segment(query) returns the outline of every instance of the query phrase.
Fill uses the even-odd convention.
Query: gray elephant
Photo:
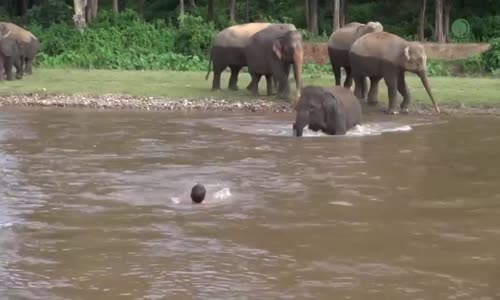
[[[290,24],[275,26],[271,26],[260,31],[252,36],[249,40],[245,50],[249,73],[251,74],[252,78],[249,89],[254,95],[258,95],[258,84],[262,75],[266,76],[267,86],[267,94],[271,95],[273,91],[273,78],[278,81],[278,96],[284,98],[288,98],[290,90],[288,79],[290,68],[293,64],[294,75],[296,86],[296,92],[297,100],[300,96],[301,90],[301,81],[304,51],[303,50],[303,42],[301,33],[293,28],[295,27]]]
[[[353,43],[360,37],[368,33],[383,31],[383,26],[378,22],[369,22],[366,24],[355,22],[351,23],[347,24],[343,27],[338,29],[331,34],[328,43],[328,53],[335,79],[335,85],[341,85],[341,68],[344,68],[346,74],[346,78],[344,82],[344,87],[352,87],[352,81],[351,70],[349,60],[349,51]]]
[[[407,113],[411,99],[409,90],[405,78],[405,72],[408,71],[415,73],[419,76],[433,104],[435,110],[438,114],[440,111],[434,99],[428,81],[426,73],[426,62],[427,58],[424,47],[419,42],[409,42],[394,34],[386,32],[377,32],[364,35],[354,42],[349,53],[349,57],[353,76],[356,84],[355,89],[355,95],[360,98],[364,98],[365,83],[363,79],[366,77],[370,77],[370,89],[367,96],[369,105],[378,103],[378,83],[383,77],[388,89],[389,103],[387,114],[397,114],[396,106],[397,92],[401,93],[403,100],[400,106],[402,112]]]
[[[224,29],[213,38],[210,53],[210,59],[206,79],[207,81],[211,70],[211,66],[213,65],[214,76],[213,74],[212,90],[220,90],[220,84],[221,74],[228,66],[231,70],[231,73],[228,88],[232,90],[238,90],[237,84],[239,71],[244,67],[247,66],[245,51],[245,47],[250,37],[261,30],[270,26],[280,25],[279,24],[265,23],[248,23],[246,24],[235,25]]]
[[[14,39],[19,42],[20,51],[21,67],[22,72],[31,76],[32,72],[32,65],[37,53],[39,46],[39,42],[37,38],[29,31],[24,29],[16,24],[5,22],[0,22],[0,26],[4,27],[11,32],[10,38]]]
[[[20,42],[15,39],[11,37],[12,33],[5,24],[0,24],[0,65],[4,68],[0,74],[6,73],[7,80],[21,79],[23,74],[21,63],[21,47]],[[16,76],[14,77],[12,69],[14,65],[16,68]],[[0,79],[2,79],[1,75]]]
[[[323,132],[330,135],[344,135],[350,129],[356,125],[360,125],[362,118],[362,111],[360,102],[349,88],[338,86],[331,88],[327,88],[316,86],[308,86],[303,89],[302,94],[295,108],[297,112],[295,122],[293,125],[293,135],[300,137],[303,133],[303,128],[307,125],[310,130]]]

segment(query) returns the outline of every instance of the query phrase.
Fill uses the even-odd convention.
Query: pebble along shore
[[[200,99],[176,99],[165,97],[140,97],[116,95],[102,95],[98,96],[90,95],[63,95],[41,94],[24,94],[22,95],[16,95],[0,96],[0,105],[5,106],[24,106],[47,107],[89,108],[98,109],[127,109],[185,111],[193,110],[206,111],[240,111],[263,112],[292,112],[293,108],[289,102],[281,102],[256,99],[257,100],[239,101],[208,98]]]
[[[273,112],[294,113],[294,110],[290,102],[282,101],[274,101],[258,99],[250,100],[229,100],[209,98],[196,99],[190,98],[146,97],[141,97],[122,95],[83,95],[79,94],[71,95],[67,95],[36,93],[23,94],[0,96],[0,106],[58,107],[101,109],[111,109],[120,110],[124,109],[147,110],[180,111],[223,111],[234,112],[238,111],[243,112]],[[478,107],[468,107],[462,104],[456,104],[452,105],[440,105],[441,111],[441,115],[500,115],[500,106],[482,105]],[[423,104],[412,104],[410,107],[410,114],[426,115],[433,114],[432,106]],[[364,104],[363,111],[367,113],[372,112],[382,112],[385,107],[370,107]]]

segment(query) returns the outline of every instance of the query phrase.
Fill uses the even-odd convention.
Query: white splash
[[[388,122],[386,123],[373,123],[358,125],[353,128],[346,133],[347,136],[361,136],[380,135],[384,133],[395,132],[404,132],[411,131],[412,127],[408,125],[400,125]]]
[[[226,199],[232,195],[229,188],[224,188],[214,193],[214,198],[220,200]]]

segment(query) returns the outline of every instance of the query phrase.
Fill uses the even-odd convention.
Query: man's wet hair
[[[205,188],[201,183],[200,185],[199,183],[194,186],[193,187],[191,191],[191,198],[193,202],[198,204],[202,202],[204,200],[206,192]]]

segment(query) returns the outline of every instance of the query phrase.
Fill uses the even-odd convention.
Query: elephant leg
[[[381,77],[370,77],[370,88],[368,94],[367,100],[368,104],[372,105],[376,105],[378,102],[378,91],[379,93],[378,87]]]
[[[291,67],[291,64],[285,64],[284,67],[284,74],[286,82],[288,82],[289,78],[290,71]],[[279,79],[276,79],[277,84],[274,86],[278,87],[276,89],[278,92],[280,89],[280,83]]]
[[[232,65],[230,66],[231,72],[231,74],[229,82],[228,89],[233,90],[238,90],[237,84],[239,71],[241,70],[241,68],[240,66]]]
[[[398,82],[398,89],[399,93],[403,96],[403,100],[400,106],[401,110],[401,112],[407,114],[408,112],[408,107],[411,101],[411,98],[409,89],[405,80],[405,76],[404,72],[399,73]]]
[[[364,77],[359,76],[355,76],[354,79],[355,85],[354,94],[358,99],[363,100],[363,93],[362,84],[363,86]]]
[[[344,67],[346,74],[346,78],[344,82],[344,87],[347,88],[351,88],[353,81],[351,69],[350,67]]]
[[[220,83],[221,79],[221,75],[225,67],[223,68],[219,66],[216,67],[214,64],[213,71],[213,78],[212,91],[219,90],[221,89]]]
[[[389,100],[388,109],[385,113],[393,115],[399,114],[396,108],[397,106],[397,94],[398,80],[398,76],[396,75],[391,75],[393,74],[386,76],[385,75],[384,80],[388,89],[388,96]]]
[[[10,58],[6,58],[4,62],[4,68],[7,80],[11,81],[15,80],[15,78],[13,74],[12,67],[13,66],[12,59]]]
[[[258,96],[258,85],[262,75],[261,74],[251,73],[252,77],[252,80],[253,84],[251,84],[250,91],[254,96]]]
[[[334,74],[335,82],[335,86],[340,86],[341,84],[341,68],[332,64],[332,69]]]
[[[22,79],[23,75],[23,66],[22,61],[21,59],[18,59],[14,60],[14,65],[16,68],[16,79]]]
[[[272,96],[273,92],[273,78],[271,74],[267,74],[265,75],[267,87],[267,96]]]

